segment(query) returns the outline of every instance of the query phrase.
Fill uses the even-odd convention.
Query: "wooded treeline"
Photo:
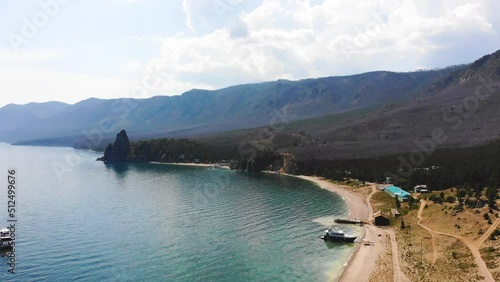
[[[300,172],[307,175],[316,175],[335,180],[342,180],[346,177],[375,182],[383,182],[390,176],[396,184],[404,189],[411,190],[416,185],[425,184],[433,190],[440,190],[460,186],[467,187],[487,186],[498,187],[500,183],[500,140],[485,145],[468,148],[445,149],[438,150],[429,156],[425,156],[424,161],[418,166],[411,165],[409,154],[395,155],[378,158],[354,160],[306,160],[299,163]]]
[[[155,139],[153,140],[136,142],[130,143],[130,157],[132,161],[139,162],[193,162],[197,161],[200,162],[213,163],[238,156],[233,148],[221,148],[199,143],[186,139]]]
[[[231,163],[231,168],[250,171],[281,170],[290,173],[319,176],[335,180],[344,180],[350,178],[373,182],[384,182],[388,176],[399,186],[407,190],[412,190],[415,185],[425,184],[432,190],[441,190],[453,187],[459,187],[473,189],[479,189],[485,187],[500,187],[500,140],[480,146],[467,148],[443,149],[437,150],[428,156],[421,152],[367,159],[345,160],[321,160],[317,159],[299,160],[291,154],[267,150],[263,151],[256,150],[252,156],[243,156],[239,154],[237,145],[227,144],[223,146],[215,146],[186,139],[158,139],[129,143],[125,131],[122,131],[110,150],[111,154],[119,147],[130,148],[120,159],[130,162],[196,162],[215,163],[223,161]],[[420,160],[418,166],[414,165],[416,159]]]

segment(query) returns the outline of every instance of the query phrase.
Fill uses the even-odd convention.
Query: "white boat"
[[[6,228],[2,228],[1,230],[0,228],[0,248],[4,249],[13,247],[12,246],[12,240],[13,242],[10,232],[10,230]]]
[[[325,240],[330,240],[343,242],[352,243],[358,237],[346,234],[342,230],[335,228],[328,228],[325,232],[327,233],[321,237]]]

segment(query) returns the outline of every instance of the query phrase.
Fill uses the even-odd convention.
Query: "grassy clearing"
[[[440,255],[429,277],[431,280],[440,281],[481,281],[484,279],[478,273],[477,268],[474,262],[474,259],[469,249],[459,240],[452,237],[437,235],[436,240]]]
[[[393,198],[388,194],[382,191],[377,191],[372,197],[372,205],[374,212],[379,211],[379,210],[386,213],[390,213],[391,208],[395,208],[395,199]]]
[[[462,212],[458,213],[454,216],[452,215],[453,209],[457,204],[448,204],[450,203],[438,204],[429,202],[425,212],[425,218],[422,223],[435,230],[447,233],[451,233],[466,237],[473,241],[478,239],[489,227],[488,221],[484,219],[484,214],[488,212],[488,208],[484,207],[480,209],[466,209]]]
[[[431,237],[428,232],[417,224],[417,210],[411,210],[403,218],[405,222],[406,228],[402,229],[397,225],[393,228],[396,232],[396,238],[400,255],[400,260],[401,268],[412,281],[420,281],[426,276],[429,271],[432,261],[433,253]]]
[[[415,203],[412,209],[405,203],[401,203],[401,207],[397,209],[403,217],[396,219],[391,219],[395,222],[392,226],[395,232],[399,251],[401,268],[411,281],[471,281],[481,281],[485,278],[480,276],[471,253],[464,243],[452,237],[436,234],[432,237],[428,231],[418,225],[417,216],[420,203]],[[498,211],[491,213],[487,207],[477,208],[467,208],[453,216],[453,210],[458,204],[458,200],[452,203],[445,202],[441,204],[428,201],[427,206],[424,210],[422,223],[433,230],[462,236],[472,241],[479,239],[490,226],[486,217],[496,220]],[[481,254],[496,281],[500,281],[500,236],[495,240],[487,239],[481,248]],[[390,213],[390,209],[395,207],[395,200],[384,192],[380,191],[372,197],[372,204],[374,211],[382,210]],[[449,189],[443,192],[443,198],[456,197],[456,189]],[[434,237],[435,247],[436,263],[432,265],[434,254],[432,240]],[[419,195],[419,199],[428,199],[430,194]],[[406,228],[401,230],[400,225],[402,218],[405,222]],[[383,266],[384,262],[379,259],[379,264]],[[500,206],[500,200],[497,200],[497,206]],[[390,280],[377,280],[370,281],[392,281]],[[440,192],[435,194],[441,197]]]
[[[413,281],[420,281],[426,278],[430,281],[481,281],[474,263],[474,259],[468,248],[460,241],[451,237],[436,235],[434,239],[436,243],[437,261],[433,267],[432,263],[434,252],[431,234],[426,230],[417,224],[417,215],[418,211],[412,210],[405,219],[407,223],[407,228],[403,229],[399,229],[396,233],[398,245],[400,252],[400,260],[402,268],[406,275]]]
[[[481,255],[486,264],[489,269],[495,269],[498,267],[499,263],[498,259],[500,258],[500,250],[492,246],[488,246],[490,247],[485,247],[480,250]]]
[[[497,240],[493,240],[487,239],[483,246],[480,250],[481,256],[485,262],[488,268],[491,272],[496,281],[500,281],[500,238],[495,239]]]

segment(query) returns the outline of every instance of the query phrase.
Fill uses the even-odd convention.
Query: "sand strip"
[[[385,237],[387,236],[386,232],[378,227],[370,225],[364,225],[363,237],[356,240],[360,242],[357,244],[356,249],[347,262],[339,277],[339,281],[369,281],[371,274],[376,268],[376,262],[380,253],[382,253],[386,245]],[[349,220],[369,220],[373,212],[370,206],[367,205],[365,199],[360,195],[353,193],[342,186],[331,183],[317,177],[305,176],[295,176],[303,179],[311,181],[317,184],[322,188],[338,194],[342,197],[347,204],[350,210]],[[362,238],[370,241],[374,242],[374,245],[368,246],[361,243]]]
[[[204,167],[213,167],[217,165],[215,164],[197,163],[170,163],[154,162],[150,162],[153,164],[161,164],[170,165],[187,166]],[[231,169],[227,166],[217,166],[217,168],[226,169]]]

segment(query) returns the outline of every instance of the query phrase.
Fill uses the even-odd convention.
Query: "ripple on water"
[[[95,154],[83,155],[81,165],[65,174],[61,183],[55,178],[51,162],[65,162],[68,151],[49,148],[30,148],[28,156],[23,148],[13,147],[11,155],[34,164],[29,172],[22,174],[22,217],[19,230],[19,249],[16,255],[19,259],[19,281],[47,280],[54,281],[139,280],[162,281],[323,281],[336,275],[353,249],[354,246],[326,243],[318,239],[325,227],[333,224],[333,218],[347,215],[346,206],[339,197],[304,180],[280,176],[184,167],[133,164],[117,167],[95,162]],[[0,281],[7,281],[6,272],[0,272]],[[2,257],[0,263],[6,263]]]

